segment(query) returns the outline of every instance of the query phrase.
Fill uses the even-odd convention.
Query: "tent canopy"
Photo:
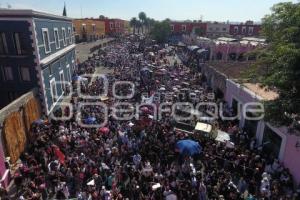
[[[212,130],[212,125],[200,122],[198,122],[195,127],[196,132],[197,131],[201,131],[203,132],[210,133]]]

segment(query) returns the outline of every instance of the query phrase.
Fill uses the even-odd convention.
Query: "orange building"
[[[73,19],[73,24],[75,35],[76,42],[91,41],[97,40],[104,37],[105,35],[105,22],[101,21],[97,19],[75,19],[74,21]]]

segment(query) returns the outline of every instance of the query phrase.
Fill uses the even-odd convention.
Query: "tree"
[[[156,22],[153,27],[150,33],[151,37],[159,43],[165,43],[167,40],[171,32],[170,23],[167,21],[165,20],[161,22]]]
[[[256,52],[258,58],[257,63],[253,66],[249,72],[248,77],[269,87],[274,89],[278,92],[279,96],[276,100],[265,102],[267,120],[278,125],[289,125],[296,119],[292,119],[300,116],[300,28],[300,3],[295,3],[288,2],[276,4],[272,8],[272,13],[264,17],[262,23],[262,32],[269,44],[266,48],[260,49]]]
[[[138,32],[139,35],[140,33],[140,31],[143,25],[141,21],[139,20],[137,20],[136,25]]]
[[[205,32],[205,30],[204,29],[200,27],[196,27],[194,31],[194,33],[198,36],[203,36]]]
[[[144,28],[145,25],[145,21],[146,23],[147,16],[145,12],[140,12],[138,16],[141,22],[142,28],[142,32],[144,32],[143,26]]]
[[[135,34],[136,33],[137,21],[138,21],[134,16],[130,21],[130,26],[133,27],[133,33]]]
[[[100,15],[99,18],[100,19],[102,20],[106,18],[104,15]]]

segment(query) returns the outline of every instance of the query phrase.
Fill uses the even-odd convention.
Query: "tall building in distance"
[[[38,88],[45,115],[49,114],[55,106],[57,102],[61,100],[66,89],[66,85],[65,81],[70,82],[72,78],[73,71],[75,70],[75,49],[72,19],[63,16],[59,16],[30,10],[25,10],[4,9],[0,11],[0,83],[0,106],[2,107],[6,105],[23,94],[34,88]]]

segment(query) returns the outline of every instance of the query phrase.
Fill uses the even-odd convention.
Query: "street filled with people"
[[[26,150],[20,158],[21,162],[13,177],[17,189],[15,199],[56,199],[101,200],[118,199],[141,200],[145,199],[158,200],[200,200],[273,199],[300,199],[300,186],[294,185],[293,177],[277,158],[266,154],[254,138],[249,136],[248,130],[239,128],[239,120],[227,121],[218,117],[211,119],[214,108],[208,104],[196,110],[197,103],[211,102],[222,105],[228,116],[232,116],[235,112],[226,103],[222,97],[218,97],[208,85],[200,72],[183,64],[180,59],[181,47],[162,45],[158,45],[153,41],[145,42],[139,38],[129,37],[119,39],[110,45],[101,49],[86,61],[78,64],[73,80],[72,86],[68,87],[72,107],[62,107],[53,112],[56,119],[50,117],[41,119],[32,124],[32,137]],[[197,130],[187,131],[184,126],[194,127],[199,123],[211,125],[212,131]],[[211,135],[223,132],[231,137],[227,140],[217,140]],[[96,74],[99,68],[104,68],[111,72],[104,74]],[[186,105],[192,105],[194,109],[186,109]],[[187,114],[193,117],[187,118]]]

